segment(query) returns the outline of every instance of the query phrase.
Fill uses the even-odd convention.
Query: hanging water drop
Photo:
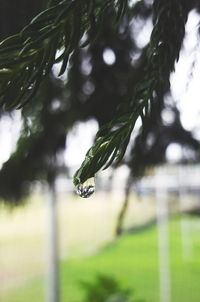
[[[95,189],[95,182],[93,177],[86,180],[82,185],[81,183],[77,185],[76,190],[77,194],[81,197],[83,198],[87,198],[91,196],[94,193]]]

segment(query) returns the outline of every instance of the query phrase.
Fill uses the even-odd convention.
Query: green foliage
[[[97,302],[136,302],[136,300],[133,300],[132,296],[132,292],[130,290],[122,288],[122,287],[118,281],[113,277],[105,275],[98,275],[93,283],[86,282],[86,281],[82,282],[82,285],[86,292],[85,299],[84,297],[84,302],[92,302],[90,301]]]
[[[84,183],[87,179],[94,176],[96,172],[104,166],[105,170],[114,160],[120,161],[122,158],[127,147],[134,124],[132,123],[136,121],[136,114],[134,114],[129,116],[125,115],[117,119],[117,127],[114,121],[103,127],[100,130],[97,134],[96,141],[94,145],[87,153],[84,161],[81,167],[74,176],[74,184],[76,185],[80,183]]]
[[[95,1],[91,0],[83,1],[77,0],[73,1],[67,0],[57,1],[55,0],[50,2],[50,7],[38,15],[19,33],[6,39],[0,43],[0,104],[7,110],[15,107],[20,108],[24,106],[36,93],[40,84],[44,77],[49,74],[54,63],[62,62],[59,74],[60,76],[65,72],[70,54],[78,47],[83,47],[92,42],[97,36],[106,11],[114,7],[116,12],[116,20],[119,19],[125,10],[127,0],[119,0]],[[82,42],[83,34],[91,39]],[[57,55],[59,49],[61,53]]]
[[[31,185],[35,179],[43,180],[47,179],[49,169],[55,172],[61,169],[66,172],[66,168],[61,166],[57,156],[65,147],[66,137],[69,129],[73,126],[76,121],[93,118],[102,124],[114,117],[114,110],[118,104],[121,104],[126,96],[120,94],[121,89],[128,86],[128,80],[132,72],[133,67],[127,61],[130,51],[135,50],[134,45],[132,45],[129,32],[121,32],[121,26],[112,23],[108,20],[115,17],[115,13],[109,11],[106,15],[106,19],[99,34],[99,38],[93,45],[86,48],[78,48],[70,57],[70,62],[67,72],[67,81],[66,85],[59,79],[54,77],[52,74],[44,80],[36,96],[32,102],[23,107],[23,123],[21,135],[18,141],[16,150],[9,159],[3,166],[0,172],[0,195],[3,200],[10,202],[20,202],[20,199],[30,192]],[[111,66],[106,65],[103,59],[103,52],[106,47],[112,48],[116,55],[116,63]],[[87,75],[83,73],[82,66],[89,57],[92,69],[91,73]],[[93,92],[89,94],[84,91],[84,87],[88,82],[93,84],[95,88]],[[129,88],[125,88],[126,95]],[[103,81],[98,80],[103,76]]]
[[[155,0],[153,6],[154,22],[154,26],[149,44],[147,49],[146,58],[146,62],[142,81],[136,87],[133,97],[129,103],[129,107],[126,114],[115,119],[105,126],[97,133],[96,142],[89,150],[80,168],[74,175],[74,184],[83,183],[89,178],[93,176],[102,168],[106,168],[114,162],[118,163],[123,157],[130,139],[130,136],[138,117],[141,117],[144,127],[145,121],[150,113],[152,104],[155,103],[159,96],[169,89],[169,79],[170,73],[174,68],[175,61],[178,60],[180,50],[185,31],[185,25],[189,10],[184,1],[177,1],[171,0],[167,1],[159,0]],[[169,27],[173,27],[173,31],[169,31]]]
[[[110,22],[114,24],[123,18],[126,12],[132,13],[127,0],[89,0],[85,1],[77,0],[50,0],[48,8],[37,16],[19,33],[3,41],[0,45],[0,105],[7,110],[15,107],[20,108],[26,104],[36,93],[40,84],[49,73],[54,63],[61,63],[59,75],[64,73],[68,63],[69,57],[81,48],[88,45],[93,45],[97,41],[107,17],[107,12],[112,11],[114,15]],[[97,134],[95,143],[88,152],[79,170],[75,173],[74,184],[84,183],[88,178],[93,177],[101,168],[105,169],[113,163],[117,164],[123,157],[126,151],[134,125],[139,117],[143,120],[143,129],[147,119],[152,112],[152,108],[160,105],[160,99],[169,88],[169,79],[170,73],[174,68],[175,61],[179,59],[179,54],[185,31],[185,25],[189,11],[197,5],[196,1],[176,0],[154,0],[152,8],[153,12],[153,29],[149,45],[144,52],[144,68],[138,84],[134,89],[131,97],[126,101],[127,106],[125,111],[120,109],[113,120],[101,128]],[[138,4],[146,1],[139,1],[134,7],[137,13]]]

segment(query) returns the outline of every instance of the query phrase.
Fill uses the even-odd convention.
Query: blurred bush
[[[122,287],[118,280],[117,280],[113,277],[106,275],[98,275],[94,281],[92,282],[81,282],[81,284],[86,292],[85,298],[83,302],[89,302],[93,301],[94,302],[142,302],[142,300],[137,300],[133,297],[133,293],[130,289]]]

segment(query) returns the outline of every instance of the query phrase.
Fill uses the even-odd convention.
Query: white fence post
[[[159,262],[159,266],[160,290],[160,302],[170,302],[171,300],[170,280],[170,276],[169,243],[168,219],[168,201],[167,190],[165,181],[167,181],[163,175],[157,174],[156,177],[156,204],[158,237]]]
[[[190,220],[187,216],[184,215],[184,210],[185,212],[187,208],[188,210],[188,201],[185,197],[186,192],[185,188],[185,184],[188,179],[187,179],[189,172],[187,175],[187,170],[190,170],[187,168],[184,169],[180,166],[178,170],[179,174],[178,173],[179,181],[179,201],[181,213],[181,222],[180,220],[181,233],[182,254],[183,259],[186,260],[190,259],[192,256],[192,246],[190,230],[191,225]]]
[[[55,181],[52,182],[52,183],[48,185],[48,190],[47,195],[48,193],[47,206],[47,230],[48,234],[47,251],[47,286],[46,301],[49,302],[59,302],[59,279],[58,246],[58,232],[57,209],[57,196],[56,192]]]

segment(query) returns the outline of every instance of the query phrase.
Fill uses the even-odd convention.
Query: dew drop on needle
[[[76,191],[79,196],[83,198],[87,198],[91,196],[94,193],[95,189],[95,182],[93,177],[87,180],[82,184],[83,183],[78,184],[76,188]]]

